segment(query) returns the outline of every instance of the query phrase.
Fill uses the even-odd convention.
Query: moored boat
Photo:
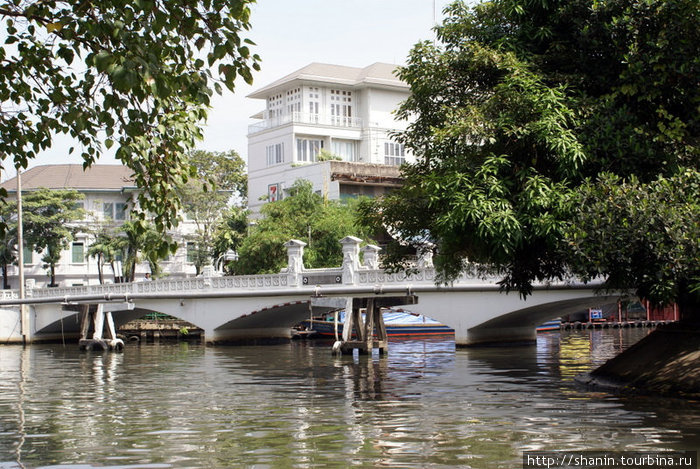
[[[382,313],[388,337],[450,335],[454,335],[454,329],[437,321],[420,314],[399,310],[389,310]],[[305,330],[314,331],[316,337],[335,337],[335,327],[333,314],[329,314],[321,318],[316,318],[304,321],[300,324]],[[339,312],[338,327],[338,335],[342,334],[344,318],[344,312]]]
[[[562,322],[561,318],[555,318],[540,325],[536,327],[536,331],[538,332],[557,331],[561,329],[561,322]]]

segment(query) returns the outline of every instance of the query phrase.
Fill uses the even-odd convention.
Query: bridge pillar
[[[122,350],[124,346],[123,341],[117,338],[115,327],[111,311],[104,312],[104,304],[98,304],[93,312],[88,304],[81,305],[81,334],[78,347],[82,350]],[[90,327],[92,324],[93,330],[92,338],[88,338]],[[102,337],[106,334],[106,338]]]
[[[360,354],[371,354],[374,347],[378,348],[380,354],[384,354],[387,350],[388,346],[388,339],[379,302],[375,302],[374,298],[364,298],[365,310],[365,321],[363,322],[359,301],[354,302],[351,313],[346,312],[346,319],[343,328],[343,341],[340,347],[341,352],[345,352],[357,349]],[[354,340],[352,337],[353,328],[355,332]]]
[[[532,326],[516,326],[518,327],[480,328],[478,327],[467,330],[467,346],[474,346],[503,345],[501,346],[535,344],[537,340],[536,328]]]

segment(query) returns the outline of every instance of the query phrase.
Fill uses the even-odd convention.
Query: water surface
[[[75,345],[0,346],[0,468],[33,467],[299,467],[443,467],[520,468],[522,450],[679,450],[700,448],[700,405],[696,402],[641,397],[621,398],[575,388],[573,377],[605,361],[649,331],[642,329],[561,332],[541,334],[536,347],[455,349],[453,340],[390,341],[389,356],[331,356],[328,343],[322,346],[299,342],[276,346],[209,348],[184,344],[127,346],[124,353],[80,353]]]

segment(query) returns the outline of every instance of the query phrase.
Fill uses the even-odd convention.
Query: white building
[[[364,68],[312,63],[250,94],[250,98],[266,100],[265,110],[251,117],[261,120],[249,127],[248,137],[249,207],[255,215],[267,200],[276,200],[285,196],[285,192],[298,178],[312,181],[315,191],[330,199],[340,199],[362,195],[379,195],[400,183],[398,165],[411,158],[402,145],[392,140],[390,132],[405,129],[407,123],[394,120],[393,112],[403,100],[409,96],[409,87],[395,76],[396,65],[377,63]],[[340,161],[319,161],[320,152],[339,157]]]
[[[75,223],[83,229],[78,233],[68,249],[62,252],[61,260],[56,267],[56,282],[60,286],[75,286],[99,283],[97,264],[95,258],[88,258],[87,253],[96,236],[94,232],[101,224],[118,225],[129,219],[129,213],[136,200],[138,190],[133,181],[131,169],[120,165],[94,165],[83,172],[82,164],[60,164],[34,167],[22,173],[22,192],[25,193],[39,188],[58,189],[73,189],[83,194],[84,198],[80,203],[87,213],[85,219]],[[195,271],[194,265],[188,261],[188,248],[192,249],[193,245],[187,242],[184,235],[192,231],[191,223],[184,221],[171,235],[181,246],[176,253],[160,263],[164,274],[174,276],[194,275]],[[24,266],[26,282],[41,287],[46,286],[50,280],[41,260],[43,255],[34,251],[31,246],[24,246]],[[16,198],[17,178],[11,178],[0,185],[7,190],[10,199]],[[13,265],[8,267],[8,274],[12,288],[18,288],[18,267]],[[136,279],[144,279],[145,273],[150,271],[147,263],[137,264]],[[114,282],[114,276],[109,265],[104,265],[104,282],[109,283]]]

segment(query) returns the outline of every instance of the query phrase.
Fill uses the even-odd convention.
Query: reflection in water
[[[641,330],[599,330],[542,334],[536,347],[456,349],[452,340],[391,341],[388,356],[332,356],[328,346],[303,343],[264,347],[207,348],[187,345],[129,346],[123,354],[80,353],[76,350],[50,346],[0,347],[0,468],[83,464],[89,467],[344,467],[349,466],[518,468],[523,450],[631,450],[696,449],[700,444],[700,410],[693,403],[679,409],[679,404],[651,398],[621,398],[579,390],[572,384],[574,375],[597,365],[646,333]]]

